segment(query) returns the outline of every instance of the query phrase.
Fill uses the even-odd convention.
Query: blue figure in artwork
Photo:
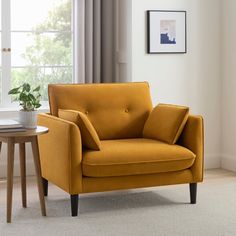
[[[174,37],[173,40],[170,40],[169,35],[168,37],[168,33],[161,33],[160,37],[161,35],[161,44],[176,44],[176,41]]]

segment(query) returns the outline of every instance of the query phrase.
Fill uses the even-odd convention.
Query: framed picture
[[[186,11],[171,11],[154,10],[147,11],[148,35],[148,54],[169,53],[186,53],[187,49],[186,48]]]

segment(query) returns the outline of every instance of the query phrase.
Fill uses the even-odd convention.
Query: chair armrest
[[[38,125],[45,126],[49,128],[49,132],[47,134],[39,136],[39,140],[40,158],[42,170],[42,176],[48,180],[64,190],[70,194],[77,194],[82,191],[82,170],[81,166],[82,156],[82,146],[80,132],[78,126],[73,123],[48,114],[38,114]]]
[[[200,116],[194,116],[190,115],[188,119],[184,129],[178,141],[179,144],[187,148],[193,152],[196,156],[195,162],[191,168],[191,169],[193,176],[193,181],[195,182],[199,182],[203,181],[203,177],[204,159],[204,129],[203,118]]]

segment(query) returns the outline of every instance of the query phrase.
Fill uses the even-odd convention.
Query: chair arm
[[[38,114],[38,125],[45,126],[49,128],[49,132],[47,134],[39,136],[39,140],[40,158],[42,170],[42,176],[67,192],[71,194],[77,194],[82,191],[82,170],[81,166],[82,156],[82,146],[80,132],[78,126],[73,123],[48,114]]]
[[[194,116],[190,115],[188,119],[185,127],[178,141],[179,144],[187,148],[193,152],[196,156],[195,162],[191,168],[191,169],[193,176],[193,182],[199,182],[203,181],[203,177],[204,157],[204,129],[203,118],[200,116]]]

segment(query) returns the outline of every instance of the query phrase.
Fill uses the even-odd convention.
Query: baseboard
[[[204,169],[210,169],[221,168],[221,158],[219,154],[206,154],[204,160]]]
[[[221,168],[232,171],[236,172],[236,156],[232,155],[228,155],[224,154],[223,156],[222,154],[221,163]]]

